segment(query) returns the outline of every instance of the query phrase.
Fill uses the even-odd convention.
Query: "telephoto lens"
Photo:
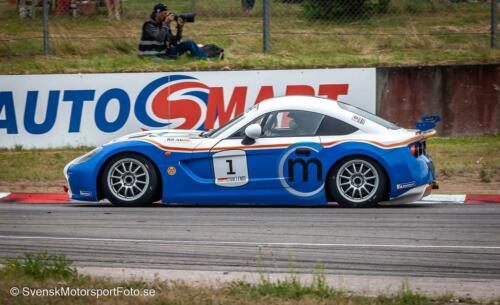
[[[183,22],[192,23],[196,20],[195,19],[196,13],[181,13],[183,14],[175,15],[175,20],[177,21],[179,17],[183,19],[185,21]]]

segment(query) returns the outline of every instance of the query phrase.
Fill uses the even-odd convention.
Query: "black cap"
[[[155,5],[153,9],[154,12],[157,13],[168,10],[167,6],[161,3],[159,3]]]

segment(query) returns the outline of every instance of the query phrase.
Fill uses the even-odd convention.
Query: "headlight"
[[[96,148],[93,150],[78,158],[74,161],[74,164],[77,164],[82,163],[87,161],[97,154],[99,152],[102,150],[102,146],[97,148]]]

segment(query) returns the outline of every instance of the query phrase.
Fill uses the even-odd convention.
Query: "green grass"
[[[4,261],[4,266],[3,273],[7,275],[20,275],[29,277],[35,280],[44,280],[50,278],[71,278],[76,274],[76,270],[70,267],[73,262],[63,255],[48,254],[47,252],[42,252],[40,253],[26,253],[22,256],[17,258],[8,259]]]
[[[42,55],[41,18],[20,20],[13,6],[0,2],[0,17],[2,24],[0,31],[0,74],[76,72],[116,72],[238,69],[353,67],[378,66],[480,63],[500,62],[500,51],[489,49],[489,6],[485,3],[466,3],[451,5],[446,1],[426,0],[415,6],[412,1],[394,0],[389,13],[385,15],[377,15],[348,22],[312,22],[304,19],[300,4],[284,4],[279,1],[272,1],[272,20],[271,24],[272,52],[266,54],[262,53],[262,38],[261,1],[257,3],[253,16],[243,16],[239,1],[206,0],[198,2],[196,9],[198,17],[195,23],[186,25],[184,36],[192,38],[201,43],[215,43],[226,49],[226,59],[222,61],[198,62],[184,58],[178,61],[145,59],[135,55],[142,24],[155,1],[127,0],[124,4],[123,17],[121,21],[108,20],[103,14],[91,17],[50,16],[51,52],[49,56]],[[178,12],[191,11],[191,1],[172,0],[167,4]]]
[[[467,137],[439,137],[431,138],[428,142],[428,150],[433,158],[439,175],[450,177],[458,176],[463,177],[479,178],[482,182],[487,183],[493,180],[500,181],[500,136],[469,136]]]
[[[313,274],[313,280],[309,283],[300,282],[294,274],[285,280],[279,281],[271,281],[266,279],[266,275],[262,274],[260,282],[254,284],[240,281],[214,286],[167,281],[156,280],[149,282],[138,279],[121,281],[80,275],[75,269],[70,266],[71,261],[63,255],[58,255],[43,253],[27,253],[23,256],[9,260],[6,266],[0,270],[0,304],[16,304],[20,305],[29,304],[132,304],[188,304],[192,305],[203,304],[239,304],[243,305],[258,304],[266,304],[273,305],[277,304],[304,305],[322,304],[351,305],[383,305],[387,304],[420,305],[446,304],[456,299],[462,304],[477,304],[471,299],[458,299],[448,294],[432,298],[415,292],[410,289],[407,282],[403,282],[399,291],[391,295],[367,296],[360,295],[329,287],[322,272]],[[74,289],[111,289],[119,287],[125,289],[154,290],[154,296],[130,296],[122,295],[110,297],[74,296],[59,297],[55,296],[10,296],[11,287],[18,287],[22,292],[24,287],[32,289],[45,289],[67,287]]]
[[[5,169],[0,172],[0,181],[6,182],[9,181],[36,181],[59,180],[64,179],[63,172],[64,166],[70,161],[92,149],[86,147],[66,149],[34,149],[26,150],[19,146],[11,150],[0,149],[0,168]]]

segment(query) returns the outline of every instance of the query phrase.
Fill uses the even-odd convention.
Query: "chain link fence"
[[[328,40],[333,43],[340,37],[371,36],[373,40],[379,37],[402,40],[423,38],[418,36],[436,37],[445,36],[444,40],[486,40],[490,34],[495,34],[498,7],[496,1],[476,0],[257,0],[225,1],[223,5],[214,0],[204,1],[192,1],[193,10],[198,11],[203,16],[241,18],[262,18],[262,23],[255,21],[255,33],[262,25],[264,51],[269,51],[272,45],[292,44],[298,46],[297,42],[303,41],[302,48],[307,47],[313,39]],[[492,46],[497,47],[493,42],[496,36],[492,36]]]
[[[223,46],[232,45],[231,52],[239,54],[276,51],[282,54],[316,52],[330,54],[340,47],[355,52],[374,52],[394,48],[411,48],[415,47],[439,50],[451,46],[455,47],[496,46],[497,0],[347,0],[173,0],[165,2],[175,13],[196,12],[196,22],[186,26],[185,34],[201,42],[215,42]],[[121,0],[121,21],[113,23],[107,19],[103,1],[71,0],[81,3],[96,2],[96,16],[71,17],[69,13],[57,14],[52,9],[46,29],[36,20],[32,29],[14,32],[8,27],[0,31],[0,54],[9,52],[18,41],[25,40],[31,45],[44,41],[51,44],[51,52],[63,49],[78,55],[85,55],[89,40],[107,40],[124,53],[134,52],[139,38],[142,21],[146,19],[157,0]],[[2,0],[0,10],[11,10],[1,13],[3,18],[16,16],[15,6]],[[43,20],[42,0],[26,0],[33,4],[32,9],[39,11],[33,19]],[[92,25],[101,24],[104,30],[96,32]],[[105,51],[104,44],[98,51]]]
[[[352,39],[358,36],[367,36],[374,40],[395,40],[399,40],[396,45],[411,41],[418,43],[418,39],[432,47],[434,43],[438,44],[441,39],[445,45],[447,40],[462,40],[466,43],[476,39],[484,40],[490,34],[491,16],[495,6],[490,1],[408,0],[283,0],[279,1],[271,1],[271,14],[270,39],[272,43],[280,46],[280,40],[291,44],[295,40],[306,42],[312,39],[320,39],[329,40],[333,43],[341,37],[346,36]],[[444,47],[443,44],[436,47]]]

